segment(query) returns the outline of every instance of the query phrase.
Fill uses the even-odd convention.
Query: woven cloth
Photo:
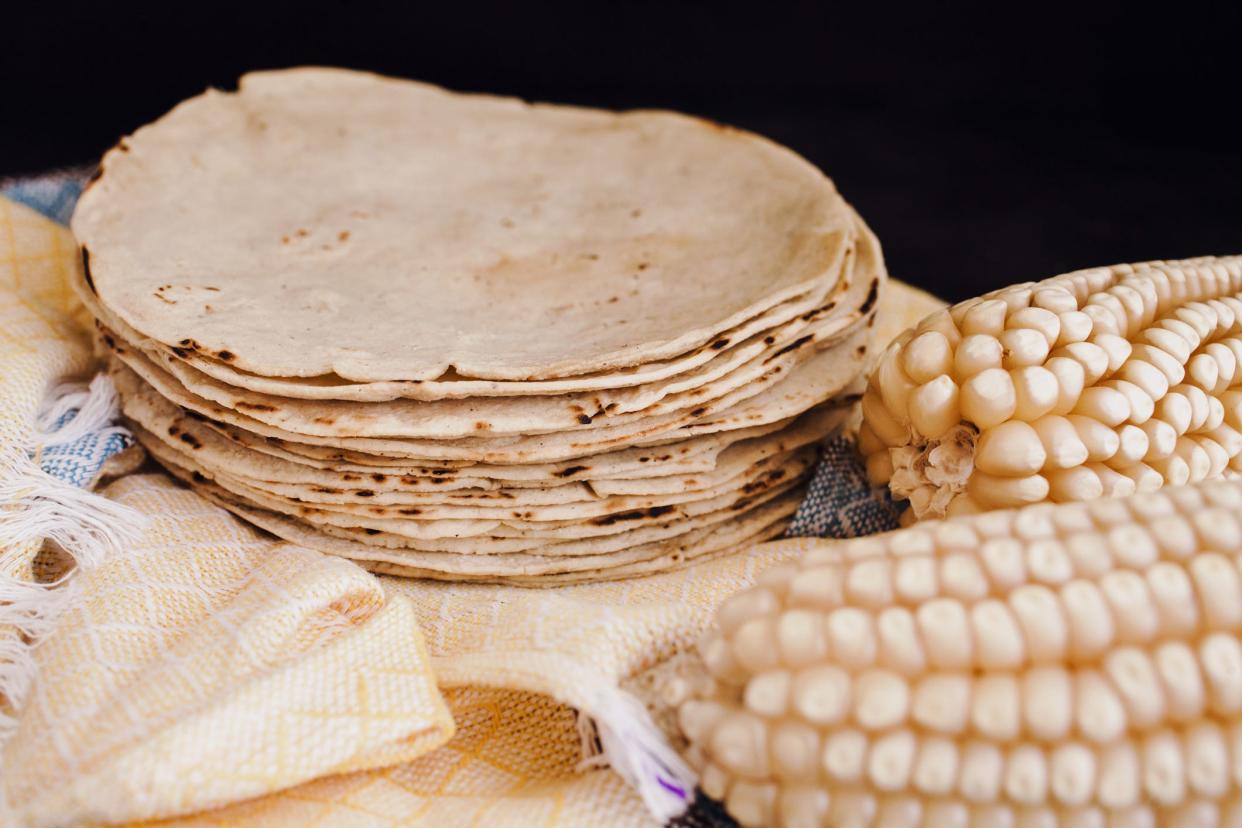
[[[37,672],[19,704],[8,704],[14,722],[0,752],[0,825],[47,826],[138,823],[185,826],[652,825],[652,798],[692,796],[661,763],[661,746],[646,742],[653,719],[638,705],[644,677],[693,643],[721,599],[750,583],[761,568],[799,553],[816,540],[790,540],[764,544],[686,569],[635,580],[545,590],[376,578],[347,561],[272,539],[148,467],[103,488],[106,507],[141,517],[142,528],[88,564],[81,556],[58,621],[31,652]],[[80,182],[71,176],[5,188],[14,200],[0,199],[0,448],[28,461],[32,430],[46,394],[63,378],[88,379],[94,369],[83,316],[67,285],[79,261],[69,232],[45,216],[65,219]],[[797,524],[804,534],[887,529],[885,503],[874,497],[844,444],[830,449]],[[43,467],[63,485],[93,482],[107,453],[125,447],[124,433],[102,429],[76,463],[41,452]],[[0,576],[33,579],[56,570],[35,537],[0,547]],[[889,291],[880,326],[890,335],[938,305],[932,298],[898,285]]]

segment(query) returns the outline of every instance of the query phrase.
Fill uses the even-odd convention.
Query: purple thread
[[[661,777],[657,776],[656,778],[661,786],[683,800],[687,799],[687,794],[684,788],[679,785],[668,781]]]

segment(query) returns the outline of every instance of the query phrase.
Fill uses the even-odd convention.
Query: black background
[[[123,134],[210,85],[230,87],[245,70],[309,63],[344,65],[434,81],[451,87],[613,107],[672,107],[749,128],[789,145],[826,170],[878,232],[893,274],[953,299],[1091,264],[1242,251],[1242,60],[1238,16],[1227,7],[1165,3],[1150,17],[1132,6],[1103,6],[788,3],[437,3],[168,3],[150,7],[118,2],[79,5],[28,0],[0,15],[0,177],[92,161]]]

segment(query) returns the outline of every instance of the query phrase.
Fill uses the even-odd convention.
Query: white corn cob
[[[1096,268],[1013,286],[935,313],[898,338],[881,356],[865,394],[859,442],[873,484],[889,486],[895,496],[911,503],[905,521],[1017,506],[1047,500],[1062,502],[1148,491],[1166,485],[1226,476],[1242,463],[1242,256]]]
[[[1242,825],[1242,481],[1215,481],[1090,503],[1044,504],[919,524],[892,533],[817,546],[798,561],[766,571],[755,586],[726,600],[699,646],[703,671],[683,685],[678,717],[705,794],[720,800],[743,825],[1127,826]]]

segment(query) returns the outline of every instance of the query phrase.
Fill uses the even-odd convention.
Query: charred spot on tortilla
[[[277,411],[276,407],[263,403],[252,403],[240,400],[235,402],[235,408],[261,412],[273,412]]]
[[[860,313],[865,315],[870,312],[878,300],[879,283],[879,279],[877,278],[872,280],[870,288],[868,293],[866,299],[860,309]]]
[[[798,349],[815,339],[814,334],[807,334],[780,349],[768,357],[764,361],[765,364],[774,360],[785,354]]]
[[[81,248],[81,255],[84,279],[88,287],[92,293],[97,295],[97,293],[91,272],[90,261],[90,252],[84,244]]]

